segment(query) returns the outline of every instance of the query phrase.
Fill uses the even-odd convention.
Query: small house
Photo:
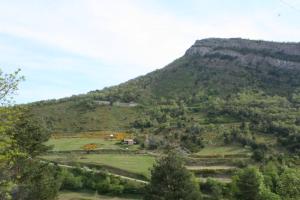
[[[133,139],[124,139],[123,142],[123,144],[131,145],[135,145],[133,144],[135,143]]]

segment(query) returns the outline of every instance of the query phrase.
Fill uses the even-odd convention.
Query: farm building
[[[134,143],[135,143],[133,139],[125,139],[124,138],[123,143],[129,145],[134,145]]]

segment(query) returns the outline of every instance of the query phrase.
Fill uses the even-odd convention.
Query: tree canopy
[[[154,167],[151,172],[151,180],[149,185],[146,190],[146,193],[144,199],[147,200],[154,200],[152,199],[161,200],[197,200],[201,199],[201,195],[199,190],[199,186],[196,182],[192,174],[184,167],[183,162],[180,157],[173,153],[169,153],[168,155],[160,159]]]

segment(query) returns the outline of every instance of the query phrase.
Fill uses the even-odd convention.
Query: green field
[[[195,155],[202,156],[219,156],[221,157],[227,155],[236,155],[245,154],[246,157],[251,151],[249,149],[243,148],[240,146],[207,146],[200,151],[195,154]]]
[[[97,193],[87,192],[77,192],[62,191],[59,195],[58,200],[137,200],[142,198],[140,198],[131,196],[129,197],[117,197],[98,195]]]
[[[124,149],[128,148],[130,150],[134,150],[138,148],[138,145],[126,146],[128,145],[122,145],[118,144],[118,141],[114,140],[107,140],[100,138],[70,138],[64,137],[66,138],[51,138],[46,144],[53,147],[52,151],[64,151],[83,150],[83,145],[93,143],[97,145],[97,149]]]
[[[139,174],[143,175],[147,177],[150,177],[150,170],[149,170],[153,165],[155,162],[155,158],[151,156],[146,155],[126,154],[74,154],[71,155],[73,156],[60,154],[53,155],[49,154],[51,155],[46,155],[42,158],[53,161],[66,162],[71,162],[69,161],[85,164],[96,164],[100,166],[103,165],[108,166],[127,171],[132,173]]]

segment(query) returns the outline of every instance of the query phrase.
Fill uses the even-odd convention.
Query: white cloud
[[[262,38],[260,39],[272,38],[279,39],[285,36],[291,35],[284,29],[280,30],[280,24],[274,22],[273,19],[266,19],[262,13],[253,13],[253,16],[241,16],[229,15],[226,22],[223,16],[211,15],[204,19],[195,19],[179,17],[166,10],[160,10],[154,7],[148,7],[140,1],[134,1],[120,0],[110,1],[86,0],[84,1],[53,1],[34,1],[35,4],[26,2],[9,3],[0,10],[0,32],[3,32],[36,40],[46,44],[61,48],[67,51],[101,60],[112,65],[123,65],[130,68],[134,68],[143,67],[145,72],[165,65],[182,54],[196,39],[213,36],[220,37],[233,37]],[[295,30],[293,34],[293,39],[298,39],[299,30]],[[268,29],[264,30],[257,24],[264,24],[268,26]]]
[[[0,52],[10,52],[11,57],[18,56],[22,64],[30,71],[38,70],[55,71],[62,71],[75,73],[94,80],[95,83],[104,82],[101,86],[108,86],[127,79],[153,70],[162,67],[182,55],[187,48],[192,45],[195,40],[208,37],[241,37],[253,39],[280,40],[282,41],[289,40],[295,41],[300,40],[300,24],[296,23],[299,13],[279,2],[268,7],[259,7],[261,1],[255,1],[258,9],[249,11],[246,4],[244,10],[235,9],[232,13],[228,8],[224,11],[220,5],[216,8],[211,6],[209,1],[190,1],[192,6],[199,9],[193,9],[200,13],[190,13],[186,15],[179,15],[171,9],[159,5],[158,1],[154,3],[150,1],[120,0],[82,0],[40,1],[34,0],[22,1],[11,0],[0,2],[0,33],[22,37],[42,44],[91,59],[94,64],[88,66],[80,59],[74,59],[70,57],[50,57],[46,55],[38,54],[31,57],[22,54],[16,43],[14,48],[0,43]],[[59,88],[56,93],[60,95],[75,93],[70,88],[66,91]],[[71,85],[66,75],[66,80],[53,80],[62,85]],[[39,93],[43,99],[41,88],[27,95],[28,96]],[[51,92],[45,94],[56,96],[55,89],[51,89]],[[283,0],[297,6],[292,0]],[[99,65],[95,65],[95,61],[99,61]],[[220,4],[218,0],[213,4]],[[278,17],[279,12],[282,16]]]

